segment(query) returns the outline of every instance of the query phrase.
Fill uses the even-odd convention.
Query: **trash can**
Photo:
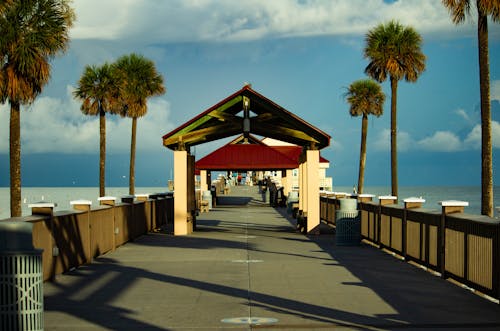
[[[212,209],[212,192],[209,190],[204,190],[206,191],[202,191],[202,200],[204,200],[208,201],[208,208],[209,210]]]
[[[359,218],[359,214],[357,208],[357,199],[339,199],[340,203],[340,208],[336,212],[336,222],[335,220],[336,228],[336,242],[337,246],[353,246],[360,245],[361,239],[361,223]]]
[[[43,283],[42,250],[34,248],[32,244],[32,223],[20,221],[2,221],[0,227],[0,330],[44,330],[43,311]]]

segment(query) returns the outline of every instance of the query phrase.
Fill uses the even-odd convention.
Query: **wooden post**
[[[32,215],[44,215],[53,216],[53,212],[54,208],[58,205],[55,203],[44,202],[41,202],[37,203],[29,204],[28,207],[32,209]]]
[[[116,197],[109,196],[105,196],[103,197],[99,197],[98,200],[101,206],[102,205],[114,206],[116,201]]]
[[[74,201],[70,201],[70,205],[74,206],[73,207],[73,209],[81,211],[86,211],[86,212],[90,211],[92,203],[92,201],[88,200],[72,200]]]
[[[444,280],[446,277],[446,262],[445,258],[446,244],[446,215],[454,213],[463,213],[464,207],[469,205],[469,203],[464,201],[450,200],[438,202],[442,206],[441,218],[439,236],[439,261],[441,276]]]
[[[402,254],[405,261],[407,257],[407,210],[410,209],[421,208],[423,203],[425,202],[425,199],[419,198],[408,198],[403,200],[404,204],[403,216],[402,223]],[[420,223],[420,247],[419,254],[422,255],[422,247],[423,243],[422,240],[424,223]],[[422,258],[422,256],[419,257]]]

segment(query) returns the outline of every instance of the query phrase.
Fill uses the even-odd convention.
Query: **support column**
[[[306,190],[307,197],[306,201],[307,217],[307,233],[319,233],[320,215],[320,207],[319,184],[319,150],[308,150],[306,153],[306,179],[307,183]]]
[[[299,212],[302,212],[303,208],[303,202],[305,195],[303,189],[304,189],[303,180],[304,176],[303,169],[303,160],[300,160],[299,167],[299,176],[298,180],[299,188]]]
[[[186,235],[192,233],[192,224],[188,224],[188,151],[174,151],[174,235]]]
[[[197,207],[196,194],[195,171],[195,156],[188,154],[187,159],[187,176],[188,180],[187,185],[187,198],[188,204],[187,202],[188,224],[188,234],[192,233],[196,228],[196,213]]]
[[[207,170],[200,170],[200,188],[202,192],[205,191],[209,190],[207,182]]]
[[[308,207],[309,203],[308,198],[309,198],[307,189],[309,184],[308,177],[308,167],[307,156],[306,156],[304,161],[302,164],[302,175],[303,173],[302,180],[302,184],[301,182],[303,201],[302,206],[303,214],[306,218],[308,215]]]
[[[291,169],[285,169],[287,170],[283,170],[284,176],[282,174],[282,184],[284,188],[284,195],[287,196],[292,190],[293,174],[293,170]]]

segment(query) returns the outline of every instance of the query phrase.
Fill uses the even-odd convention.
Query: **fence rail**
[[[100,256],[146,233],[169,223],[173,223],[173,198],[160,195],[154,195],[143,201],[134,201],[109,205],[102,205],[83,211],[79,210],[52,212],[44,215],[38,214],[14,219],[33,223],[33,247],[44,249],[42,258],[43,264],[43,276],[44,280],[52,279],[56,275],[66,272],[81,265],[91,262],[93,258]],[[8,222],[12,219],[7,219],[0,222]]]
[[[442,211],[436,211],[419,208],[404,207],[394,204],[385,204],[368,201],[358,201],[361,218],[361,234],[363,239],[374,244],[397,254],[409,261],[413,261],[434,271],[440,273],[442,278],[450,278],[497,299],[500,299],[500,220],[484,216],[471,215],[462,213],[448,213],[443,206]],[[339,198],[332,196],[321,196],[320,201],[320,216],[323,221],[335,225],[335,211],[339,205]]]

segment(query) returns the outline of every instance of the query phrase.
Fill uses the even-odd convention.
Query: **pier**
[[[217,206],[207,213],[201,213],[196,219],[196,231],[188,236],[173,236],[165,226],[160,232],[151,232],[97,258],[44,284],[45,308],[45,330],[195,330],[248,329],[317,330],[339,329],[352,330],[424,329],[428,330],[456,328],[463,330],[500,329],[500,309],[498,305],[459,286],[403,261],[364,242],[359,246],[346,247],[336,246],[332,228],[323,223],[320,235],[306,235],[295,231],[295,220],[282,208],[273,208],[263,201],[257,187],[237,186],[227,195],[220,197]]]

